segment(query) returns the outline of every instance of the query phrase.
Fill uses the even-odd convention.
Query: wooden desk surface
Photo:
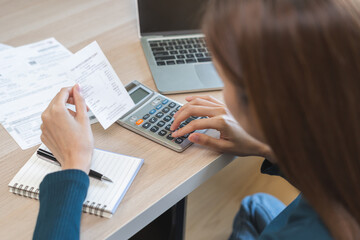
[[[95,40],[97,41],[117,73],[122,82],[126,84],[136,79],[153,89],[156,89],[139,41],[136,24],[135,0],[45,0],[22,0],[12,1],[0,0],[0,43],[17,46],[45,39],[50,37],[54,37],[71,51],[75,52]],[[92,126],[94,134],[96,147],[145,159],[144,165],[111,220],[83,213],[81,225],[81,239],[128,238],[189,193],[231,161],[233,156],[224,156],[199,146],[193,146],[180,154],[159,145],[115,124],[105,131],[98,123]],[[38,201],[17,196],[8,192],[8,183],[34,152],[37,147],[22,151],[4,129],[0,126],[0,239],[27,239],[31,238],[36,221],[39,205]],[[185,102],[183,95],[172,95],[169,97],[181,102]],[[221,91],[207,93],[221,99]]]

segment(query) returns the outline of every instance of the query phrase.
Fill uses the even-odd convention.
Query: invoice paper
[[[65,65],[68,70],[68,76],[74,81],[79,84],[81,93],[85,99],[87,105],[94,114],[105,130],[127,112],[135,105],[133,101],[122,84],[109,62],[101,50],[97,42],[94,42],[89,45],[75,54],[67,60]]]
[[[64,72],[59,71],[60,62],[61,63],[73,54],[53,38],[45,40],[16,48],[5,50],[0,53],[0,121],[4,127],[22,149],[26,149],[41,143],[40,138],[41,113],[47,107],[49,103],[62,87],[72,86],[74,83],[67,78]]]
[[[74,83],[68,79],[65,74],[57,70],[61,63],[73,54],[54,39],[50,38],[39,42],[0,52],[0,123],[7,119],[27,111],[39,105],[47,106],[50,101],[60,89],[61,87],[70,86]]]
[[[125,90],[105,57],[96,43],[97,57],[83,59],[82,56],[89,53],[91,57],[94,53],[90,53],[94,48],[85,51],[73,60],[69,59],[73,54],[69,51],[54,38],[50,38],[42,41],[12,49],[8,49],[0,52],[0,122],[17,143],[23,150],[32,147],[41,143],[40,136],[41,114],[62,87],[73,86],[77,81],[82,87],[82,92],[89,102],[89,107],[105,120],[102,124],[105,127],[109,126],[112,120],[117,120],[118,113],[125,112],[134,104],[127,93],[123,94]],[[96,118],[89,111],[88,115],[92,123],[97,122]],[[70,61],[69,69],[65,67],[64,61]],[[109,89],[114,92],[110,93],[103,89]],[[88,78],[91,84],[86,83]],[[94,88],[99,91],[94,93]],[[80,75],[80,69],[84,70]],[[71,76],[75,76],[75,82]],[[98,96],[101,100],[96,100]],[[102,94],[107,97],[100,96]]]
[[[11,46],[4,44],[0,43],[0,51],[1,51],[12,48]]]

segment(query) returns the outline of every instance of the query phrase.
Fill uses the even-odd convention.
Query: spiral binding
[[[11,188],[10,186],[10,191],[15,194],[33,199],[39,199],[39,188],[30,187],[27,185],[25,186],[22,184],[15,183]],[[101,205],[99,202],[98,204],[94,202],[86,201],[83,205],[83,212],[89,213],[93,215],[97,215],[98,216],[103,217],[103,215],[107,206],[108,205]]]
[[[34,187],[30,187],[27,185],[25,186],[22,184],[15,183],[11,188],[10,186],[10,191],[15,194],[18,195],[26,197],[33,199],[38,199],[39,197],[39,191],[38,187],[35,191],[32,190],[36,189]]]
[[[84,213],[88,212],[87,208],[88,208],[89,201],[86,201],[83,205],[83,212],[86,212]]]
[[[94,205],[97,203],[93,202],[92,202],[89,207],[89,213],[92,214],[90,215],[95,214],[94,211]]]
[[[100,215],[100,213],[98,213],[101,206],[101,204],[97,204],[97,206],[95,208],[95,215],[101,216]]]
[[[107,206],[108,205],[103,205],[103,207],[100,203],[96,204],[96,202],[91,202],[90,204],[90,201],[86,201],[83,205],[83,212],[98,216],[103,217],[104,212]]]
[[[105,209],[107,206],[108,205],[104,205],[102,209],[101,208],[100,216],[103,217],[103,212],[104,214]]]

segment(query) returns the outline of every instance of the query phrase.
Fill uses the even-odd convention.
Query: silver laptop
[[[201,20],[207,4],[208,0],[135,0],[137,3],[139,35],[141,39],[141,43],[158,90],[163,94],[204,91],[215,90],[222,89],[223,85],[211,61],[211,54],[207,49],[204,37],[200,30]]]

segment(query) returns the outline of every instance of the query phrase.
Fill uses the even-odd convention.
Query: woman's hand
[[[210,147],[220,152],[229,153],[239,156],[259,156],[271,158],[271,151],[269,147],[251,136],[247,133],[231,115],[227,110],[224,104],[212,97],[196,97],[198,96],[185,98],[189,102],[183,106],[174,116],[175,119],[172,125],[171,130],[177,129],[181,122],[192,116],[206,116],[210,118],[194,120],[182,128],[176,131],[171,135],[174,137],[179,137],[197,130],[206,129],[215,129],[220,131],[220,139],[215,138],[201,133],[192,133],[188,138],[191,142]]]
[[[78,85],[73,86],[75,87],[64,88],[58,93],[41,116],[43,122],[41,126],[42,133],[41,138],[42,142],[49,148],[59,162],[60,162],[63,169],[78,169],[82,170],[88,174],[89,173],[93,149],[93,137],[87,113],[87,107],[84,99],[80,94]],[[76,107],[76,113],[66,108],[66,103],[74,104]]]

